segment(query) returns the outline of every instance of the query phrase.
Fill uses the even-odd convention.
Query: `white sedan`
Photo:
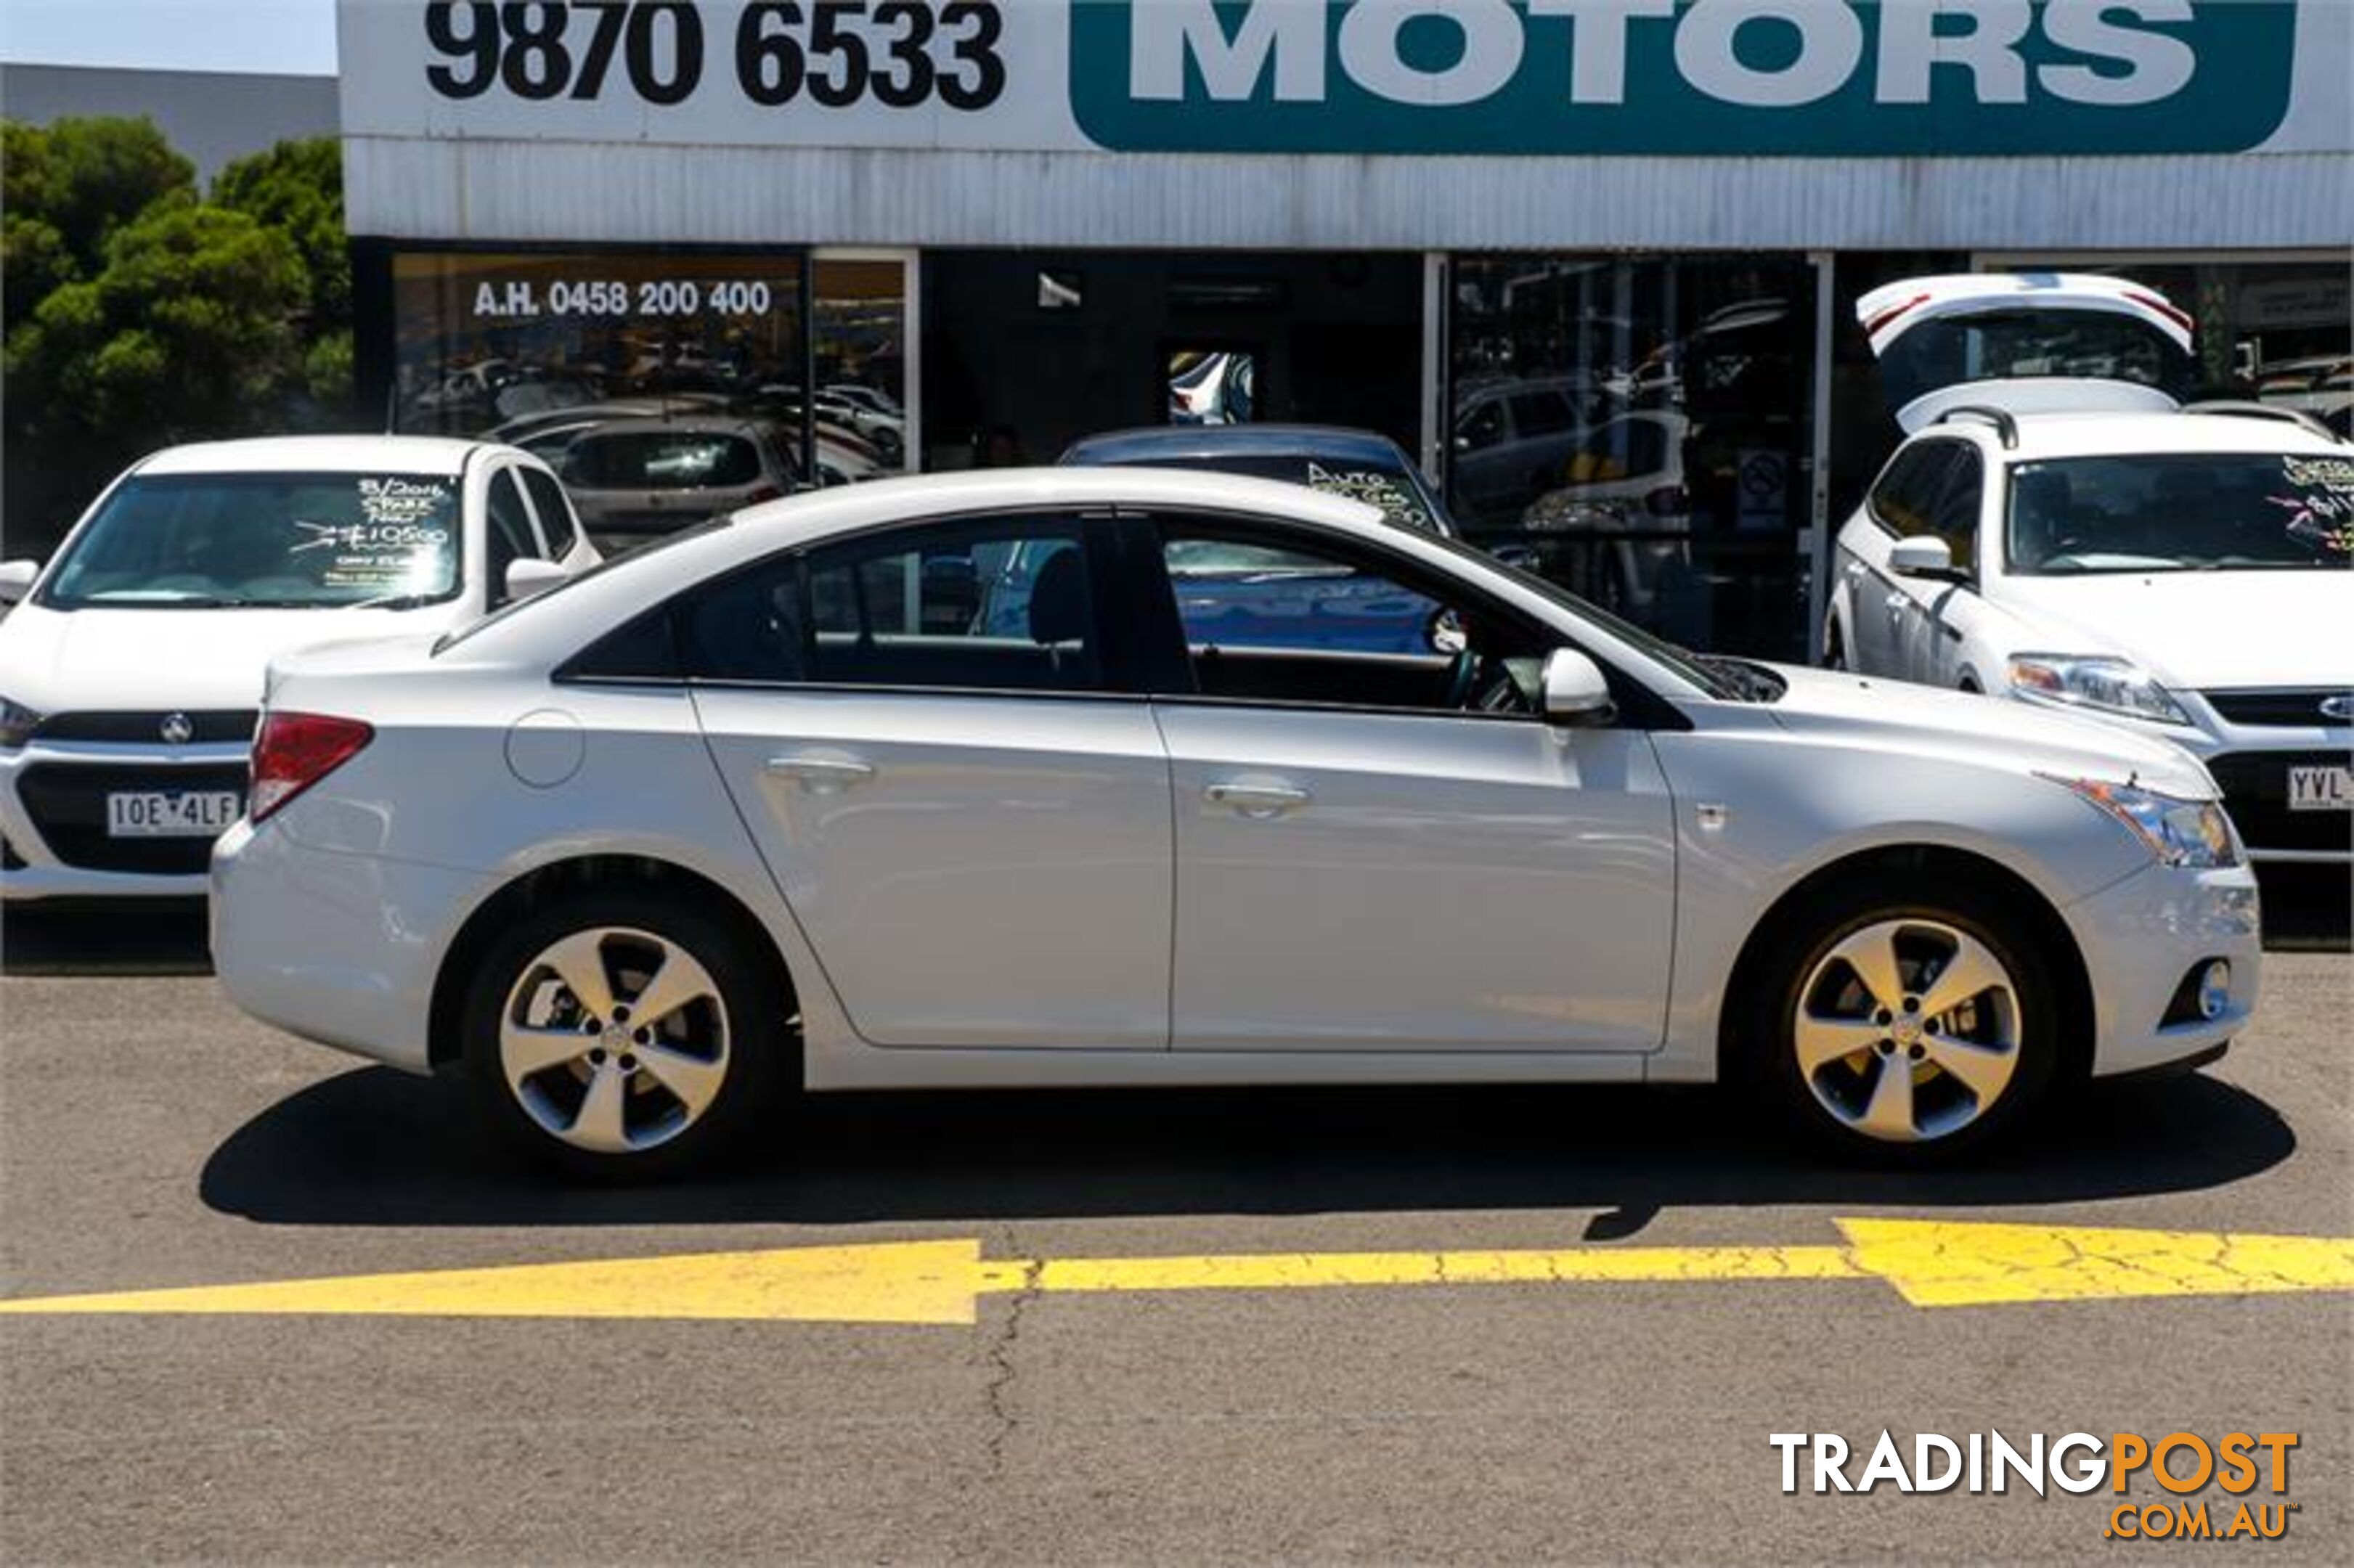
[[[44,568],[30,560],[0,564],[0,601],[15,606],[0,623],[0,898],[203,896],[211,841],[244,810],[248,760],[269,659],[313,642],[449,630],[598,560],[553,472],[529,453],[493,444],[413,437],[310,437],[199,444],[163,450],[133,465],[97,499]]]
[[[228,994],[249,1012],[302,1035],[414,1071],[463,1070],[493,1120],[531,1149],[589,1171],[656,1171],[760,1127],[773,1090],[1440,1081],[1752,1082],[1797,1124],[1855,1153],[1933,1159],[2014,1128],[2060,1083],[2211,1059],[2249,1020],[2259,987],[2257,894],[2208,776],[2182,751],[2069,716],[1820,673],[1690,656],[1451,541],[1389,526],[1373,508],[1271,482],[1155,471],[1060,469],[896,481],[776,503],[620,560],[453,638],[311,651],[274,665],[249,814],[215,851],[214,955]],[[1413,610],[1426,630],[1421,652],[1362,652],[1357,620]]]

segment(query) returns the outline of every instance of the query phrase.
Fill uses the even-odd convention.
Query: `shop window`
[[[1456,257],[1450,295],[1448,507],[1474,543],[1514,548],[1547,577],[1642,625],[1694,646],[1779,658],[1805,657],[1809,565],[1799,546],[1810,517],[1816,271],[1799,256],[1681,259],[1562,255]]]
[[[822,483],[910,472],[913,467],[907,408],[907,262],[898,259],[868,260],[820,257],[813,264],[816,387],[811,399]]]
[[[599,251],[507,253],[408,251],[393,258],[395,360],[390,414],[398,430],[491,439],[528,449],[562,471],[574,445],[623,421],[723,417],[769,428],[778,450],[797,454],[805,370],[801,304],[802,260],[794,254]]]

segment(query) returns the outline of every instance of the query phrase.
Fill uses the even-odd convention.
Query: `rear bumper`
[[[443,925],[472,906],[481,874],[306,849],[283,833],[239,821],[216,845],[211,869],[211,943],[217,979],[232,1001],[247,1013],[304,1038],[419,1074],[430,1071],[429,1031],[433,982],[451,932]]]
[[[2092,1068],[2094,1076],[2113,1076],[2168,1066],[2210,1053],[2245,1029],[2259,1001],[2262,965],[2259,895],[2253,873],[2247,865],[2206,872],[2174,870],[2152,864],[2065,911],[2084,959],[2094,999],[2096,1030]],[[2232,980],[2227,1005],[2216,1018],[2168,1019],[2168,1012],[2188,974],[2217,959],[2230,963]]]

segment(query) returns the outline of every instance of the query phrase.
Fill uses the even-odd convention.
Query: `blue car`
[[[1267,547],[1205,543],[1176,545],[1168,564],[1190,644],[1242,648],[1345,647],[1354,652],[1427,655],[1433,652],[1433,602],[1397,586]],[[1397,524],[1455,538],[1460,534],[1417,470],[1394,440],[1368,431],[1310,426],[1232,425],[1150,428],[1087,437],[1063,453],[1061,464],[1204,470],[1281,481],[1373,504]]]

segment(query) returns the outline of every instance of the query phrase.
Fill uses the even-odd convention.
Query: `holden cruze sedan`
[[[1690,655],[1451,541],[1395,527],[1360,503],[1235,476],[1067,468],[891,482],[772,504],[611,564],[456,635],[304,652],[272,667],[248,816],[214,856],[214,956],[228,993],[254,1015],[315,1040],[415,1071],[462,1071],[492,1120],[534,1150],[592,1173],[668,1170],[760,1129],[780,1088],[1744,1079],[1805,1128],[1864,1156],[1931,1160],[2002,1135],[2064,1082],[2211,1060],[2249,1020],[2260,981],[2256,890],[2210,777],[2181,749],[2067,715],[1845,675]],[[1188,619],[1183,562],[1240,549],[1262,550],[1299,625],[1263,645]],[[1422,647],[1378,653],[1306,634],[1373,585],[1422,607]]]

